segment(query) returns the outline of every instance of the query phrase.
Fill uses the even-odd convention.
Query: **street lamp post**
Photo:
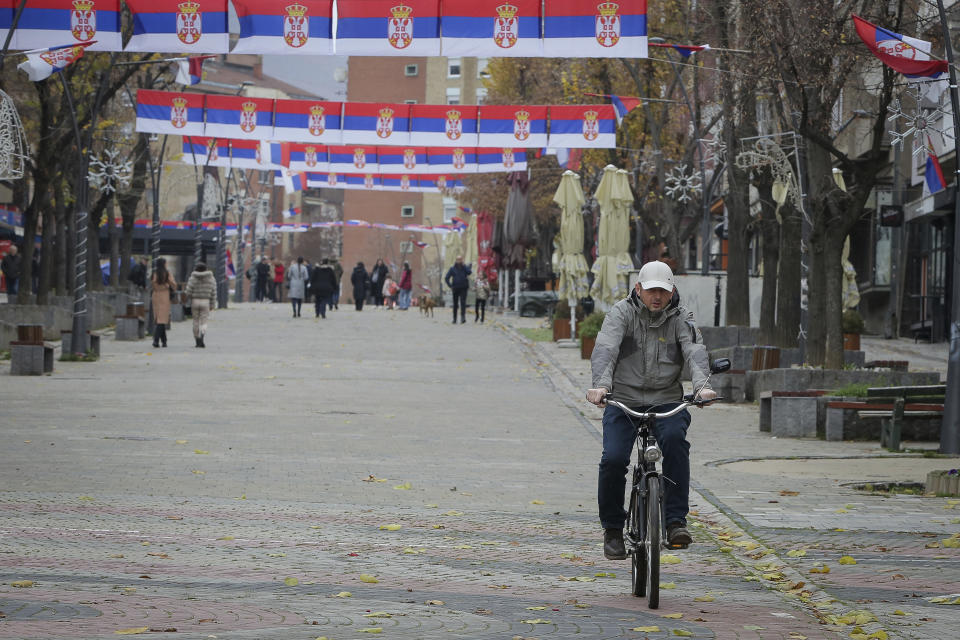
[[[436,250],[437,262],[438,284],[438,294],[442,301],[443,291],[442,284],[443,286],[442,262],[440,248],[436,233],[432,233]],[[431,228],[434,226],[430,217],[424,216],[424,221],[426,221]]]

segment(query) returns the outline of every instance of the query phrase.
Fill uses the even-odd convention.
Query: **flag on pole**
[[[236,279],[236,274],[235,267],[233,261],[231,252],[228,247],[226,250],[226,267],[227,275],[228,279]]]
[[[948,63],[943,60],[930,60],[930,42],[921,40],[893,32],[866,21],[855,14],[851,14],[858,35],[874,55],[890,68],[908,77],[936,79],[948,71]]]
[[[625,116],[642,103],[641,98],[605,94],[585,93],[586,96],[609,98],[615,111],[618,126],[622,124],[622,121]]]
[[[711,48],[709,44],[699,45],[687,45],[667,43],[657,43],[649,42],[649,46],[665,48],[672,48],[680,54],[685,59],[690,57],[694,53],[710,49]]]
[[[177,60],[178,68],[175,82],[184,85],[195,85],[202,81],[203,77],[203,61],[214,56],[194,56]]]
[[[295,207],[291,204],[288,209],[283,212],[284,218],[292,218],[300,214],[301,211],[300,208]]]
[[[927,157],[924,175],[925,179],[925,186],[931,195],[946,188],[946,182],[937,156],[932,144],[932,140],[928,136]]]
[[[416,240],[414,241],[413,241],[416,246],[420,248],[424,248],[428,246],[428,243],[426,242]]]
[[[56,47],[26,54],[27,60],[17,67],[26,73],[31,81],[36,82],[43,81],[54,73],[60,71],[83,56],[86,48],[96,41],[88,43]]]

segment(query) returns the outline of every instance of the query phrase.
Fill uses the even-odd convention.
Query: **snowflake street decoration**
[[[721,164],[726,158],[726,144],[721,136],[715,135],[712,138],[701,140],[704,147],[705,162],[712,162],[715,164]]]
[[[665,190],[668,196],[680,202],[685,203],[692,199],[693,195],[698,195],[701,191],[702,184],[699,176],[695,174],[687,172],[687,164],[682,164],[674,167],[665,179]]]
[[[787,186],[787,197],[791,199],[797,207],[801,207],[799,190],[791,162],[786,153],[774,140],[766,138],[757,139],[753,146],[737,154],[735,161],[736,166],[742,170],[757,169],[764,167],[770,167],[775,181]]]
[[[22,124],[13,101],[6,93],[0,90],[0,179],[7,180],[19,179],[23,177],[25,168],[29,161],[28,148]]]
[[[943,126],[952,127],[952,121],[948,118],[939,101],[932,107],[925,107],[919,83],[912,83],[900,98],[893,101],[890,108],[891,115],[887,118],[888,124],[896,123],[894,129],[889,131],[892,146],[901,146],[910,136],[914,136],[912,155],[916,157],[927,152],[928,144],[934,134],[939,136],[942,143],[952,139],[951,131]],[[904,104],[904,98],[908,98],[907,103],[912,102],[912,109]],[[902,120],[906,127],[898,126]],[[896,130],[903,128],[902,132]]]
[[[209,174],[205,174],[203,182],[202,207],[201,217],[208,220],[217,218],[219,213],[220,197],[220,191],[215,178]]]
[[[106,193],[113,193],[119,188],[125,187],[129,184],[132,172],[132,161],[118,161],[120,151],[112,149],[106,149],[103,160],[91,155],[87,178],[90,185]]]

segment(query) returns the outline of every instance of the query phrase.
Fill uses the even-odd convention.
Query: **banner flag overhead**
[[[188,86],[198,84],[203,80],[203,61],[213,56],[196,56],[177,60],[177,74],[175,80],[176,83]]]
[[[538,57],[542,55],[541,25],[541,0],[442,0],[442,51],[444,56],[475,56],[504,57],[511,56]]]
[[[183,163],[200,166],[231,167],[230,160],[231,153],[229,140],[204,137],[183,136]]]
[[[931,60],[929,55],[931,43],[893,32],[868,22],[852,13],[855,28],[860,38],[877,58],[887,66],[908,77],[937,79],[948,71],[948,62],[941,60]]]
[[[240,35],[231,53],[313,55],[332,54],[333,31],[332,12],[333,0],[232,0],[238,16],[240,25]]]
[[[238,96],[228,96],[209,94],[206,99],[206,135],[219,137],[249,139],[269,139],[273,137],[273,99]]]
[[[342,103],[319,101],[282,99],[277,99],[275,103],[275,119],[274,136],[278,139],[300,142],[328,143],[337,144],[341,143],[341,123]]]
[[[428,164],[427,149],[423,147],[397,147],[386,146],[377,148],[380,171],[385,174],[405,174],[430,173],[430,168]]]
[[[79,44],[77,45],[68,45],[26,54],[27,60],[19,64],[17,68],[27,73],[29,79],[34,82],[44,81],[54,73],[59,72],[83,56],[87,45]]]
[[[168,134],[177,134],[187,136],[202,136],[204,132],[204,94],[168,92],[139,89],[137,93],[136,114],[136,131],[145,133]]]
[[[23,9],[9,48],[27,50],[65,45],[90,44],[88,51],[122,51],[122,45],[120,17],[121,13],[120,0],[30,0]],[[4,2],[3,12],[9,12],[9,19],[0,23],[4,37],[20,2]]]
[[[476,147],[462,148],[434,147],[428,149],[429,172],[437,174],[456,173],[477,173],[477,151]]]
[[[384,174],[380,176],[380,190],[387,191],[395,191],[408,192],[417,187],[418,183],[416,177],[405,174]]]
[[[485,106],[480,107],[479,146],[522,147],[547,147],[547,106]]]
[[[290,148],[290,167],[292,171],[307,172],[328,172],[328,151],[326,146],[322,145],[299,143],[291,143]]]
[[[419,145],[432,146],[477,146],[478,122],[479,107],[460,105],[412,105],[410,110],[411,130],[411,142]]]
[[[385,56],[440,56],[440,0],[355,0],[337,3],[338,16],[336,42],[336,52],[340,55]]]
[[[336,173],[356,173],[360,171],[374,173],[379,171],[378,162],[377,147],[329,146],[328,150],[329,162],[329,172]]]
[[[133,35],[127,45],[125,51],[204,53],[229,53],[229,41],[227,11],[227,0],[125,0],[133,18]]]
[[[260,141],[256,140],[248,140],[232,139],[230,142],[230,147],[231,167],[243,169],[257,169],[264,170],[270,168],[263,163],[260,151]]]
[[[577,57],[605,57],[648,58],[647,35],[647,0],[550,0],[545,3],[543,48],[545,57],[568,57],[573,51]]]
[[[517,171],[525,171],[527,167],[526,153],[524,149],[503,148],[476,148],[478,168],[478,172],[483,173],[506,171],[508,172]]]
[[[369,103],[346,102],[344,106],[342,143],[347,144],[410,145],[409,121],[410,104]]]
[[[570,105],[550,106],[550,125],[549,146],[567,148],[611,148],[616,146],[616,115],[612,105]]]

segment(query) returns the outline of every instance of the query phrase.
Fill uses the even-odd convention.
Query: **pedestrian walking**
[[[153,340],[153,347],[167,347],[167,326],[170,322],[171,308],[171,303],[176,296],[177,284],[166,267],[166,259],[158,257],[154,271],[151,277],[151,303],[155,325]]]
[[[302,256],[297,258],[296,263],[291,265],[286,271],[289,289],[289,296],[293,309],[293,317],[300,317],[302,304],[304,298],[309,275],[308,269],[304,264],[304,259]]]
[[[2,271],[6,285],[7,297],[7,302],[12,303],[18,292],[19,281],[21,273],[22,263],[22,259],[15,244],[11,244],[7,253],[0,262],[0,271]]]
[[[399,291],[399,286],[390,276],[388,271],[384,280],[382,292],[384,300],[384,306],[388,309],[394,309],[396,305],[396,298]]]
[[[128,276],[128,280],[141,292],[147,287],[147,279],[148,265],[146,257],[141,257],[139,260],[131,269]]]
[[[341,290],[341,283],[343,272],[343,268],[338,259],[336,257],[330,261],[334,270],[336,286],[331,299],[333,309],[338,310],[339,306],[338,306]]]
[[[262,256],[260,261],[256,266],[256,271],[255,269],[257,291],[256,294],[256,301],[263,302],[268,293],[268,289],[271,271],[270,266],[266,257]]]
[[[186,297],[190,299],[193,321],[193,332],[197,348],[205,348],[204,337],[206,332],[210,311],[215,308],[216,302],[217,286],[213,272],[209,271],[205,263],[198,261],[189,278],[184,292]]]
[[[409,263],[404,261],[399,284],[398,305],[401,310],[408,310],[411,304],[412,286],[412,272]]]
[[[458,255],[455,260],[455,264],[450,268],[445,276],[445,282],[452,292],[453,296],[453,323],[457,323],[457,314],[458,304],[460,311],[461,323],[465,323],[466,302],[467,292],[469,288],[469,277],[471,273],[471,267],[464,264],[462,256]]]
[[[370,286],[370,278],[365,269],[364,262],[358,262],[351,275],[351,282],[353,289],[353,293],[356,311],[361,311],[367,295],[367,291]]]
[[[370,274],[370,280],[375,307],[381,307],[383,304],[383,283],[388,270],[382,259],[378,258]]]
[[[281,260],[279,258],[274,261],[273,266],[274,293],[273,302],[283,302],[283,293],[285,268]]]
[[[326,309],[330,302],[331,297],[335,287],[335,276],[334,271],[327,258],[323,258],[319,266],[316,267],[311,278],[311,289],[315,298],[315,317],[321,317],[325,319]]]
[[[475,322],[479,321],[480,323],[484,323],[486,302],[490,294],[490,286],[486,274],[482,272],[477,275],[475,282]]]

